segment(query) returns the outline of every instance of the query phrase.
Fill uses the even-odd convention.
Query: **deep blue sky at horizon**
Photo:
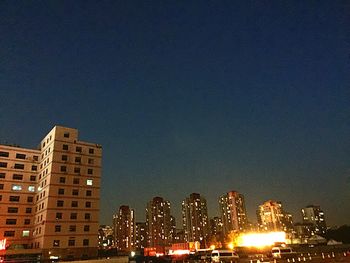
[[[154,196],[161,196],[171,201],[173,214],[179,219],[182,200],[192,192],[199,192],[208,200],[209,216],[217,216],[217,198],[229,190],[237,190],[245,195],[249,220],[256,221],[255,208],[267,199],[280,200],[299,222],[300,207],[318,203],[325,211],[329,225],[350,224],[350,90],[349,83],[350,3],[346,1],[0,1],[0,140],[19,144],[25,147],[35,147],[44,135],[56,124],[80,129],[80,140],[96,142],[103,145],[103,168],[101,206],[101,223],[110,224],[113,213],[124,203],[135,209],[138,220],[143,220],[146,203]]]

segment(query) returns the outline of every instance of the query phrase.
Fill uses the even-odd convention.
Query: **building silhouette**
[[[114,230],[115,246],[118,251],[129,252],[135,248],[135,215],[134,210],[129,208],[130,207],[122,204],[119,209],[118,213],[113,216],[114,220]]]

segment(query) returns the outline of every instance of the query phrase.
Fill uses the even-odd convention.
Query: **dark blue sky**
[[[0,1],[0,140],[16,143],[26,147],[35,147],[42,137],[56,124],[79,128],[81,139],[102,144],[104,149],[101,206],[101,223],[110,223],[112,214],[121,204],[127,204],[136,209],[137,220],[143,220],[146,202],[158,194],[171,201],[173,212],[179,220],[181,201],[192,192],[198,192],[207,198],[210,216],[217,215],[217,200],[220,195],[233,189],[245,194],[249,220],[256,221],[255,210],[259,204],[268,199],[276,199],[283,202],[285,209],[293,213],[298,222],[301,206],[318,203],[326,211],[326,218],[331,225],[350,223],[350,89],[349,84],[350,6],[348,1],[11,1]]]

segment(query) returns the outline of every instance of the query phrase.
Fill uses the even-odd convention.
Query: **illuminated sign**
[[[0,250],[5,250],[6,248],[6,239],[2,239],[1,241],[0,239]]]

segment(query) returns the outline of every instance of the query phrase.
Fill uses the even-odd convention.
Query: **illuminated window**
[[[28,186],[28,191],[33,192],[35,192],[35,186]]]
[[[53,247],[59,247],[60,245],[60,240],[54,240],[53,243]]]
[[[23,230],[22,233],[22,237],[29,237],[30,233],[30,231],[28,230]]]
[[[91,179],[87,179],[86,182],[87,185],[92,186],[93,184],[93,180]]]
[[[14,191],[21,191],[22,190],[22,186],[20,185],[12,185],[11,189]]]

